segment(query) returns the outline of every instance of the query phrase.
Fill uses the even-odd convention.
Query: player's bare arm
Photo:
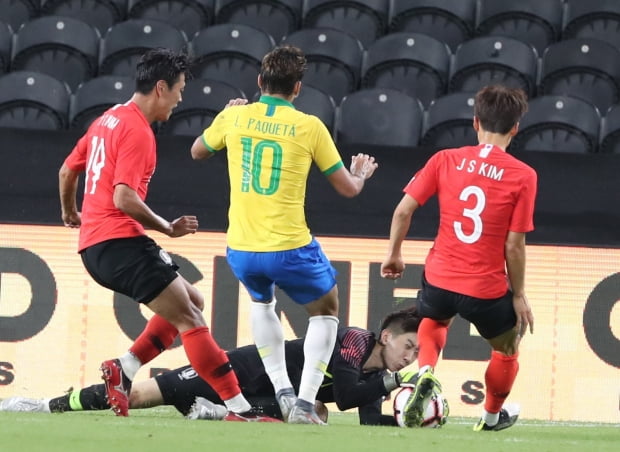
[[[359,154],[352,156],[350,171],[343,167],[328,176],[328,180],[340,195],[350,198],[357,196],[363,189],[365,181],[371,177],[378,166],[373,157],[366,154],[359,153]]]
[[[59,171],[59,191],[61,206],[61,217],[65,226],[72,228],[79,228],[81,224],[81,217],[77,207],[76,195],[80,172],[71,170],[64,162]]]
[[[209,149],[205,145],[202,134],[195,139],[195,140],[191,147],[191,155],[194,160],[203,160],[208,159],[216,154]]]
[[[114,205],[120,210],[134,219],[146,227],[159,231],[171,237],[180,237],[197,231],[198,225],[197,217],[186,215],[178,218],[170,222],[161,217],[154,212],[143,202],[135,191],[125,184],[119,184],[115,186],[113,198]]]
[[[412,217],[419,204],[415,199],[408,195],[404,195],[394,212],[390,230],[390,238],[388,254],[381,267],[381,277],[389,279],[396,279],[401,278],[405,268],[401,252],[403,242],[410,227]]]
[[[513,294],[513,304],[517,320],[515,328],[517,333],[516,344],[519,342],[529,327],[531,333],[533,333],[533,328],[534,318],[524,288],[526,253],[525,248],[525,233],[520,233],[509,231],[505,245],[505,255],[507,272]]]

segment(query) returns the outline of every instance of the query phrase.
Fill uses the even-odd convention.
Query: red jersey
[[[432,285],[448,290],[477,298],[490,299],[503,296],[508,288],[505,265],[505,254],[504,247],[508,232],[528,232],[533,230],[533,215],[537,186],[537,175],[533,169],[501,149],[492,145],[482,145],[443,150],[432,156],[426,164],[411,180],[404,191],[422,205],[434,194],[438,195],[440,215],[440,222],[437,237],[426,259],[425,276]]]
[[[118,184],[124,184],[136,191],[142,201],[146,198],[149,182],[156,166],[156,144],[154,135],[149,123],[134,102],[114,106],[93,122],[84,136],[82,136],[64,163],[73,171],[85,171],[85,187],[81,212],[81,223],[79,239],[79,251],[108,239],[133,237],[145,234],[143,226],[138,222],[115,207],[113,200],[114,187]]]

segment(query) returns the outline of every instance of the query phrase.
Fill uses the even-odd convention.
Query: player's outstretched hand
[[[180,237],[188,234],[192,234],[196,232],[198,228],[198,222],[196,216],[185,215],[178,218],[171,222],[172,232],[168,235],[171,237]]]
[[[388,258],[382,263],[381,268],[381,275],[383,278],[395,280],[401,278],[405,268],[405,265],[401,257],[396,258]]]
[[[350,173],[354,176],[362,178],[363,180],[367,180],[372,176],[378,165],[375,161],[375,158],[366,154],[359,153],[356,155],[352,156],[352,159],[350,169]]]

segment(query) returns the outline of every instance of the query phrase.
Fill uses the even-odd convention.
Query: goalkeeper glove
[[[384,385],[387,391],[390,392],[395,389],[399,387],[415,387],[417,381],[419,377],[419,372],[413,371],[408,371],[404,372],[397,372],[386,374],[383,378]]]
[[[420,374],[419,372],[411,371],[404,372],[399,372],[399,377],[400,379],[399,386],[404,387],[415,387]]]

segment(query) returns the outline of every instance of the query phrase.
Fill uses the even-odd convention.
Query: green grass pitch
[[[329,427],[276,424],[240,423],[208,421],[186,421],[171,406],[146,410],[132,410],[130,418],[117,418],[110,411],[55,414],[0,412],[0,450],[21,452],[114,451],[184,452],[189,451],[370,451],[422,451],[429,450],[457,452],[482,452],[523,451],[549,452],[580,451],[599,452],[620,450],[620,424],[551,423],[547,422],[520,421],[512,428],[499,432],[473,432],[471,428],[474,420],[454,417],[441,429],[410,429],[391,427],[367,427],[357,425],[357,416],[349,413],[330,413]]]

